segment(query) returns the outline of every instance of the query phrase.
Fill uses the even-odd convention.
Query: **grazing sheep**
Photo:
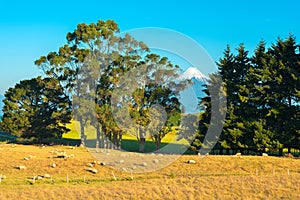
[[[6,179],[6,176],[1,174],[0,175],[0,181]]]
[[[196,161],[194,160],[188,160],[187,163],[190,164],[196,164]]]
[[[37,177],[36,175],[36,180],[42,180],[43,178],[43,176],[38,175]]]
[[[238,156],[241,156],[241,153],[237,153],[234,155]]]
[[[25,170],[27,168],[25,167],[27,166],[21,165],[16,168],[20,170]]]
[[[262,153],[263,158],[264,157],[267,157],[269,155],[266,153]]]
[[[98,170],[90,167],[86,169],[88,171],[95,174],[99,171]]]
[[[42,177],[47,178],[51,178],[51,175],[50,174],[46,174]]]
[[[294,158],[294,156],[290,153],[286,154],[284,154],[284,157],[290,158]]]
[[[30,155],[29,154],[28,158],[32,159],[37,157],[35,156]]]
[[[30,159],[28,157],[24,157],[24,160],[28,161]]]
[[[93,164],[92,163],[88,163],[88,167],[93,167]]]
[[[155,159],[154,158],[153,163],[157,163],[155,164],[159,163],[159,160]]]
[[[56,166],[56,164],[54,163],[50,166],[53,168],[57,167]]]

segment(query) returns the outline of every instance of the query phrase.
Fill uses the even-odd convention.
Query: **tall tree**
[[[100,87],[107,87],[102,94],[106,95],[109,99],[109,94],[104,94],[113,88],[113,86],[115,71],[122,70],[125,66],[129,67],[129,63],[125,64],[125,61],[131,60],[127,57],[138,59],[137,52],[133,50],[139,49],[143,52],[148,50],[147,46],[143,43],[135,40],[127,34],[124,36],[115,36],[119,31],[118,25],[114,21],[110,20],[104,21],[100,20],[96,23],[86,24],[78,24],[77,27],[74,31],[67,34],[67,44],[59,48],[59,52],[50,52],[47,56],[43,56],[35,62],[45,73],[48,76],[58,79],[61,85],[65,88],[65,92],[73,94],[75,102],[74,110],[81,126],[81,142],[83,146],[85,139],[84,127],[86,123],[92,121],[98,132],[100,127],[96,120],[91,119],[95,117],[100,117],[100,113],[96,114],[91,118],[91,115],[90,109],[99,110],[95,104],[95,108],[90,108],[88,101],[97,103],[101,102],[101,97],[97,101],[96,92],[100,82]],[[92,65],[97,67],[86,73],[80,74],[80,72],[84,72],[87,65],[91,65],[89,61],[90,58],[97,63]],[[103,76],[107,76],[106,83],[101,82]],[[95,94],[90,94],[92,89]]]
[[[59,85],[57,80],[50,78],[43,79],[40,77],[36,78],[22,81],[13,88],[11,88],[5,93],[4,106],[3,110],[4,114],[2,124],[2,129],[10,132],[14,135],[26,138],[34,137],[37,138],[39,143],[42,143],[43,139],[51,137],[60,138],[64,132],[70,131],[64,126],[71,121],[71,107],[69,99],[64,95],[62,87]]]

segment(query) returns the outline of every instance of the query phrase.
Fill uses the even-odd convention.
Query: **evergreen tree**
[[[63,133],[64,133],[70,130],[65,127],[66,123],[70,123],[71,115],[71,107],[69,99],[64,95],[62,87],[59,85],[57,80],[50,78],[41,79],[41,76],[33,79],[21,81],[14,88],[10,88],[5,94],[4,104],[5,104],[3,109],[4,113],[3,120],[1,124],[3,130],[10,132],[14,135],[26,138],[30,138],[32,137],[37,138],[39,143],[41,144],[43,140],[50,137],[61,138]]]

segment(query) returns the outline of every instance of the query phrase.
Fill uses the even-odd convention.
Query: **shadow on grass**
[[[143,153],[149,153],[156,152],[154,153],[173,154],[183,154],[181,153],[188,154],[195,154],[195,152],[187,148],[186,145],[182,144],[166,143],[161,143],[160,147],[161,147],[159,151],[156,151],[156,147],[155,142],[151,141],[146,141],[145,146],[145,152]],[[127,139],[123,139],[122,142],[121,146],[122,150],[130,152],[139,152],[139,142],[136,140]],[[86,146],[90,148],[95,148],[96,144],[96,141],[94,140],[86,140]],[[167,148],[163,148],[166,147],[167,145]]]
[[[162,153],[181,154],[184,152],[184,154],[195,154],[194,151],[190,150],[186,145],[182,144],[166,143],[162,142],[160,145],[160,149],[156,152]],[[131,152],[139,152],[139,142],[135,140],[123,139],[122,142],[122,149]],[[146,141],[145,146],[145,153],[149,153],[157,151],[156,150],[156,146],[154,141]],[[167,146],[165,145],[168,145],[167,148],[163,148]]]

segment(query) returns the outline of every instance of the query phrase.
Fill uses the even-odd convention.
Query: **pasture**
[[[109,164],[101,165],[101,159],[95,159],[86,148],[63,146],[47,146],[43,148],[31,145],[24,145],[2,144],[0,148],[0,175],[1,179],[0,188],[0,199],[126,199],[300,199],[300,160],[295,158],[251,156],[220,156],[210,155],[202,157],[195,155],[184,155],[168,166],[160,170],[146,173],[135,173],[133,169],[129,171],[118,171]],[[187,160],[195,160],[196,164],[188,164]],[[96,173],[89,171],[90,167],[96,169]],[[160,159],[164,159],[166,155],[162,155]],[[19,168],[24,165],[26,169]]]

